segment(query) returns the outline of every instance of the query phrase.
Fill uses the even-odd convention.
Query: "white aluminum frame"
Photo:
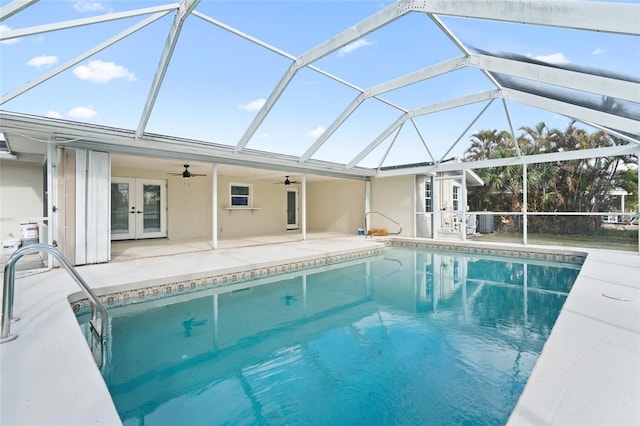
[[[516,157],[488,161],[492,165],[520,164],[608,155],[637,154],[640,143],[640,121],[522,91],[501,87],[493,72],[640,104],[640,85],[634,82],[516,60],[472,53],[441,20],[439,16],[450,16],[639,36],[640,4],[553,0],[432,0],[423,2],[399,0],[297,56],[291,54],[197,11],[200,0],[181,0],[175,3],[35,26],[1,31],[0,41],[146,15],[140,22],[0,99],[1,105],[48,81],[70,67],[140,30],[171,12],[175,12],[136,130],[132,131],[8,113],[0,111],[0,130],[8,140],[19,134],[73,147],[168,157],[179,152],[182,156],[196,160],[252,166],[294,172],[365,178],[376,175],[409,174],[416,169],[380,170],[403,124],[410,121],[433,163],[420,171],[458,170],[473,168],[465,163],[440,164],[495,99],[501,98],[512,134],[515,134],[506,101],[515,102],[554,112],[610,133],[632,144],[604,149],[535,155],[524,158],[515,143]],[[290,64],[236,145],[232,147],[197,141],[146,134],[145,130],[185,21],[191,15],[290,60]],[[362,88],[318,68],[312,64],[346,45],[412,13],[425,14],[461,52],[461,56],[407,74],[369,88]],[[250,150],[248,144],[299,70],[305,67],[357,91],[358,95],[339,113],[328,129],[298,157]],[[368,100],[381,102],[398,110],[401,115],[345,165],[314,160],[313,156],[358,107]],[[493,89],[411,109],[407,109],[381,98],[382,94],[465,67],[476,68],[486,76]],[[429,144],[414,119],[418,116],[483,101],[488,103],[438,160],[432,156]],[[376,169],[358,167],[359,163],[395,132],[395,136]],[[37,4],[36,0],[16,0],[0,8],[0,22]]]

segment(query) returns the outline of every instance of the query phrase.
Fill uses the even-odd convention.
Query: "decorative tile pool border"
[[[417,241],[394,239],[384,240],[385,246],[396,247],[420,248],[443,251],[496,256],[501,256],[549,261],[563,262],[577,264],[583,264],[587,254],[577,252],[564,253],[548,251],[543,251],[539,249],[532,249],[526,250],[515,248],[510,248],[480,247],[438,242]]]
[[[223,273],[194,279],[182,280],[170,283],[166,283],[143,288],[105,294],[98,296],[99,301],[107,307],[116,307],[130,303],[158,299],[170,296],[236,284],[253,279],[264,278],[311,268],[325,266],[378,255],[383,252],[384,247],[380,246],[364,250],[350,252],[311,259],[255,268],[248,270]],[[76,315],[90,309],[89,300],[85,298],[71,302],[71,306]]]
[[[243,271],[228,272],[216,275],[161,284],[148,287],[106,294],[98,296],[101,303],[108,307],[115,307],[131,303],[158,299],[175,295],[236,284],[253,279],[269,277],[310,268],[324,266],[382,254],[383,246],[369,249],[350,252],[301,261],[261,267]],[[452,243],[396,239],[381,240],[385,246],[415,248],[452,252],[541,260],[582,264],[585,259],[585,255],[578,252],[563,253],[536,249],[525,250],[516,248],[477,247]],[[85,312],[90,306],[87,298],[71,302],[72,309],[77,314]]]

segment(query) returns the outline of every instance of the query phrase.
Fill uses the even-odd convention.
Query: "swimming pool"
[[[513,409],[581,265],[576,264],[402,248],[387,248],[382,255],[317,269],[262,280],[110,309],[110,336],[104,376],[124,424],[341,424],[413,424],[434,423],[471,424],[504,424]]]

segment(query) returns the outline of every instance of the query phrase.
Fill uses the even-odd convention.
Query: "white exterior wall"
[[[212,176],[208,172],[206,176],[184,179],[180,176],[163,176],[167,181],[167,234],[169,239],[174,240],[198,238],[210,238],[212,234]]]
[[[361,180],[343,179],[312,182],[307,182],[307,207],[308,231],[317,232],[336,232],[350,234],[357,234],[359,228],[363,228],[365,211],[365,182]]]
[[[186,180],[179,176],[168,175],[164,170],[133,169],[125,167],[112,167],[111,172],[112,176],[148,179],[158,179],[167,181],[167,235],[169,239],[176,240],[194,238],[207,238],[211,236],[212,187],[211,176],[196,177]]]
[[[38,218],[43,216],[43,164],[5,159],[1,159],[0,164],[0,218]],[[2,221],[0,223],[0,239],[4,241],[10,239],[22,239],[21,221]],[[42,228],[39,233],[42,237]]]
[[[373,178],[371,185],[371,211],[381,213],[400,223],[402,227],[402,233],[399,235],[411,237],[414,235],[414,217],[415,213],[414,208],[415,187],[413,174],[406,176],[398,176],[382,178]],[[370,214],[369,229],[374,228],[379,228],[386,229],[390,232],[396,232],[397,226],[385,218],[377,214]]]
[[[300,228],[302,228],[302,189],[300,184],[293,184],[288,187],[281,184],[274,184],[275,179],[269,179],[245,181],[242,177],[219,174],[217,189],[218,239],[254,236],[275,235],[287,232],[287,215],[286,192],[287,188],[298,188],[298,209]],[[167,180],[167,227],[169,239],[174,240],[196,238],[210,238],[212,234],[212,179],[210,175],[186,180],[179,176],[170,176],[161,170],[134,169],[114,166],[111,172],[113,176]],[[355,234],[363,226],[364,210],[364,181],[345,179],[338,179],[329,181],[307,182],[307,230],[318,232],[337,232]],[[249,184],[252,188],[252,202],[254,209],[230,209],[229,191],[231,184]]]
[[[287,224],[286,185],[274,184],[274,179],[266,180],[244,181],[241,177],[218,175],[218,235],[220,239],[249,236],[282,234],[286,232]],[[229,209],[230,203],[230,187],[231,183],[240,184],[250,184],[252,188],[252,200],[255,210],[243,209]],[[298,210],[300,216],[301,210],[301,185],[292,185],[290,187],[299,189]]]

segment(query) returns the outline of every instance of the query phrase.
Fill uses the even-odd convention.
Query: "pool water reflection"
[[[108,362],[103,375],[125,425],[278,424],[504,424],[513,409],[579,271],[581,265],[387,247],[383,255],[286,276],[284,280],[269,279],[111,309]]]

